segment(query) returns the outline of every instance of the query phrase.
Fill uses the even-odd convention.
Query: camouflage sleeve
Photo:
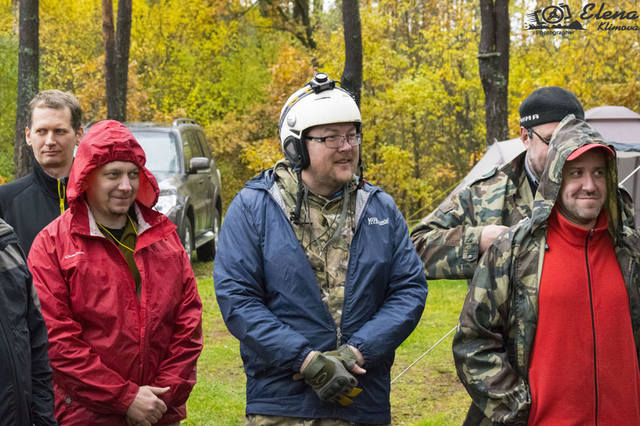
[[[510,363],[510,356],[506,341],[509,330],[511,250],[499,250],[498,244],[494,243],[482,258],[473,279],[463,307],[458,328],[453,343],[453,352],[458,376],[470,395],[475,405],[493,422],[512,424],[526,423],[530,401],[530,393],[527,385]],[[508,240],[510,231],[505,233],[495,242]]]
[[[483,226],[477,226],[475,219],[472,189],[465,188],[444,202],[411,231],[411,238],[423,263],[424,271],[428,279],[471,279],[478,263],[480,238]]]
[[[636,229],[635,219],[635,215],[634,206],[633,200],[631,196],[624,187],[620,186],[618,189],[618,198],[620,201],[621,219],[624,226],[627,226]]]

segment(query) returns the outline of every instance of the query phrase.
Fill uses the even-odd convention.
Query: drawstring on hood
[[[128,128],[116,120],[105,120],[94,124],[85,135],[80,143],[71,170],[67,190],[68,205],[73,210],[84,197],[88,178],[92,172],[108,163],[116,161],[130,162],[136,164],[139,168],[139,187],[136,197],[136,201],[149,208],[153,207],[158,200],[159,192],[157,181],[150,171],[145,167],[146,159],[145,153]]]

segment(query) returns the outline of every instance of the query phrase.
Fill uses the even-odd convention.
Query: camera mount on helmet
[[[336,85],[335,81],[330,79],[326,73],[317,73],[308,83],[314,93],[319,93],[326,90],[330,90],[334,89]]]

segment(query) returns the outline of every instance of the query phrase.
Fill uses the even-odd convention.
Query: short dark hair
[[[35,95],[29,104],[30,113],[29,114],[27,127],[31,128],[33,111],[39,107],[50,108],[58,110],[62,110],[66,107],[70,108],[71,116],[71,125],[74,130],[80,130],[82,118],[82,112],[80,104],[74,95],[68,92],[64,92],[56,89],[44,90]]]

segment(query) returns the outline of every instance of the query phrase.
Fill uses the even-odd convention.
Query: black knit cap
[[[531,93],[522,103],[519,109],[520,117],[520,125],[526,128],[530,128],[539,125],[552,122],[560,122],[567,114],[574,114],[577,119],[584,120],[584,111],[582,105],[573,93],[563,88],[555,86],[551,86],[538,89]]]

